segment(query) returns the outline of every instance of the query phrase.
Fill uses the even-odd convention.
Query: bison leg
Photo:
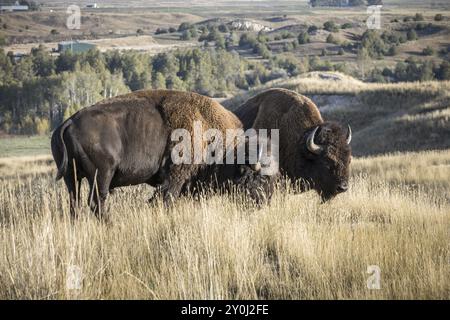
[[[103,170],[97,170],[93,180],[90,183],[90,191],[89,204],[91,211],[95,213],[97,217],[101,218],[105,217],[105,203],[110,190],[110,184],[112,179],[114,175],[114,170],[110,169]]]

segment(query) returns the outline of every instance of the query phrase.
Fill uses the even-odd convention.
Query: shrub
[[[218,30],[223,33],[229,33],[229,29],[227,25],[225,24],[221,24],[220,26],[219,24]]]
[[[388,56],[394,56],[398,54],[398,51],[397,46],[394,45],[390,47],[387,53]]]
[[[375,58],[379,58],[386,54],[387,50],[385,41],[380,37],[379,33],[373,30],[369,30],[363,33],[361,44],[367,51],[370,57]]]
[[[430,56],[434,54],[434,50],[431,46],[427,46],[427,47],[423,49],[422,54],[426,56]]]
[[[350,23],[344,23],[341,27],[341,29],[348,29],[353,27],[354,26]]]
[[[197,30],[194,26],[190,28],[189,31],[192,38],[197,38],[198,36],[198,32]]]
[[[318,30],[318,27],[314,25],[310,25],[312,26],[309,26],[307,31],[309,34],[314,33]]]
[[[286,52],[292,51],[294,48],[292,43],[290,42],[285,42],[283,46],[283,51]]]
[[[442,21],[443,19],[443,15],[441,14],[436,14],[434,18],[435,21]]]
[[[155,32],[156,35],[160,34],[164,34],[168,33],[168,30],[164,28],[157,28],[157,30]]]
[[[330,32],[337,32],[338,30],[338,28],[336,24],[332,21],[328,21],[326,22],[325,22],[323,26],[324,26],[324,29]]]
[[[295,38],[294,34],[290,32],[286,31],[283,31],[281,35],[282,39],[286,39]]]
[[[269,49],[268,48],[266,44],[261,43],[257,43],[255,47],[253,49],[253,53],[260,55],[265,59],[269,58],[271,54]]]
[[[190,30],[184,30],[181,35],[180,38],[180,39],[184,41],[191,40],[191,34]]]
[[[437,73],[436,75],[439,80],[450,80],[450,62],[446,61],[443,61],[440,66],[436,73]]]
[[[415,21],[423,21],[424,19],[423,14],[419,13],[416,13],[413,19]]]
[[[329,43],[335,44],[339,44],[339,40],[335,37],[334,38],[333,34],[329,34],[326,39],[326,42]]]
[[[252,47],[256,45],[257,44],[257,40],[255,36],[251,34],[247,33],[245,33],[241,35],[239,42],[239,46],[242,47]]]
[[[301,44],[305,44],[310,42],[309,36],[307,32],[302,31],[299,35],[298,38],[298,43]]]
[[[407,40],[409,41],[413,41],[418,39],[417,34],[415,30],[411,29],[409,31],[408,29],[407,36]]]
[[[178,30],[180,32],[187,30],[191,28],[191,23],[187,22],[183,22],[179,25]]]

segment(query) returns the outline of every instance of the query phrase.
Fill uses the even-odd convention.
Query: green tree
[[[191,23],[187,22],[183,22],[179,25],[178,30],[178,32],[182,32],[191,28],[192,24],[191,26]]]
[[[184,30],[181,35],[180,38],[181,40],[186,41],[191,40],[191,34],[190,30]]]
[[[153,83],[153,88],[156,89],[166,89],[166,79],[164,75],[160,72],[157,72],[155,78],[154,82]]]
[[[325,30],[329,31],[330,32],[337,32],[338,30],[338,28],[336,24],[334,23],[336,22],[330,21],[326,21],[323,26]]]
[[[363,47],[359,49],[357,53],[357,61],[360,73],[362,78],[364,79],[366,75],[366,72],[369,68],[369,64],[371,59],[369,54],[366,48]]]
[[[301,44],[305,44],[310,42],[309,36],[308,32],[303,31],[301,32],[300,33],[298,37],[298,43]]]
[[[440,80],[450,80],[450,62],[446,61],[443,61],[440,65],[440,66],[437,72],[437,78]]]
[[[37,76],[45,77],[50,75],[54,73],[55,69],[55,64],[53,59],[48,51],[41,45],[37,48],[33,48],[31,51],[31,56],[33,60],[34,70]]]
[[[416,31],[412,29],[411,29],[407,31],[407,40],[409,41],[413,41],[418,39]]]

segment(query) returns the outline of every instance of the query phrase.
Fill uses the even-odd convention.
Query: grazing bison
[[[258,164],[222,164],[218,163],[206,164],[175,164],[172,160],[172,152],[177,145],[170,137],[174,129],[181,129],[192,135],[194,122],[200,122],[204,129],[214,128],[221,132],[231,129],[242,129],[242,124],[236,116],[211,99],[197,94],[165,90],[140,91],[105,100],[85,109],[80,110],[54,131],[51,143],[53,156],[58,168],[57,181],[63,177],[70,195],[71,211],[75,214],[75,207],[80,198],[80,185],[83,178],[87,178],[90,186],[89,204],[95,213],[101,213],[107,196],[113,188],[146,183],[158,189],[166,203],[182,194],[194,191],[206,185],[216,190],[237,184],[246,189],[257,203],[270,198],[276,175],[271,177],[261,174]]]
[[[336,195],[348,189],[349,169],[351,158],[351,150],[350,146],[351,136],[350,125],[347,130],[332,122],[324,122],[316,105],[308,98],[290,90],[282,89],[271,89],[253,97],[238,108],[235,113],[243,123],[245,129],[252,127],[256,129],[280,129],[279,167],[281,171],[293,181],[300,180],[300,185],[302,190],[313,188],[319,193],[324,202],[332,198]]]

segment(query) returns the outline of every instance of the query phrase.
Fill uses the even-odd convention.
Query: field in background
[[[24,156],[45,155],[50,153],[50,138],[46,136],[8,136],[4,137],[0,137],[0,158]]]
[[[152,207],[145,203],[150,191],[147,187],[124,188],[109,198],[111,222],[107,224],[100,222],[84,207],[78,220],[74,222],[69,220],[68,199],[63,183],[54,183],[54,169],[51,163],[26,163],[28,168],[35,173],[0,179],[0,299],[108,298],[185,299],[254,299],[258,298],[291,299],[347,298],[390,299],[448,299],[450,292],[449,246],[450,210],[449,200],[450,178],[450,151],[385,156],[376,158],[354,159],[350,191],[321,206],[318,196],[312,192],[299,195],[276,193],[271,205],[258,210],[242,205],[247,201],[238,195],[223,197],[216,196],[197,202],[183,198],[170,211],[157,204]],[[374,265],[379,266],[381,273],[380,290],[368,290],[367,285],[367,267]],[[3,162],[12,172],[17,161]],[[73,272],[83,280],[74,287]],[[39,172],[46,165],[48,170]]]

